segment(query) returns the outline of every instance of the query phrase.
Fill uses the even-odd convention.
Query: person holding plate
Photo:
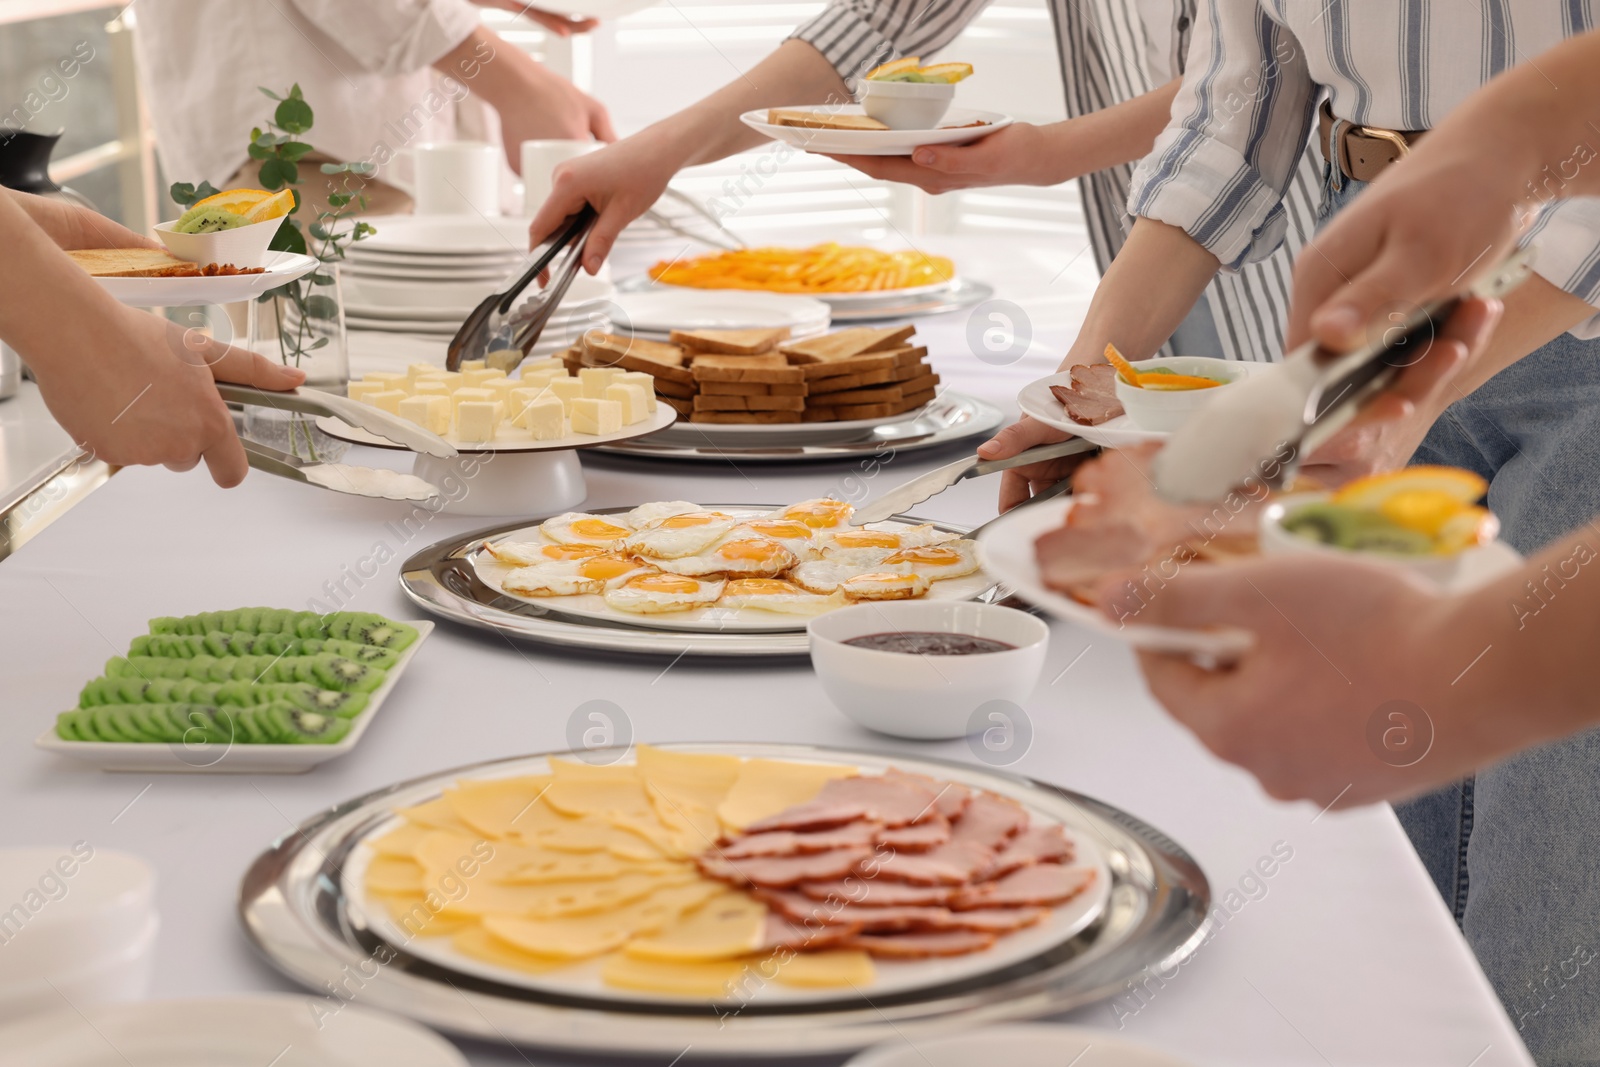
[[[112,465],[160,464],[184,472],[204,461],[217,484],[226,488],[240,484],[247,472],[247,458],[214,382],[227,381],[273,390],[292,390],[304,381],[304,373],[243,349],[229,346],[152,314],[120,304],[62,251],[80,248],[157,247],[153,242],[85,208],[0,188],[0,274],[0,289],[31,298],[0,301],[0,336],[30,368],[49,409],[80,447]]]

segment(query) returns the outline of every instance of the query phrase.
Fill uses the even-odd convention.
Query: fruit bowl
[[[1245,372],[1235,363],[1212,357],[1196,356],[1179,356],[1138,361],[1130,364],[1138,373],[1169,372],[1173,375],[1211,378],[1223,383],[1217,387],[1192,389],[1159,389],[1131,386],[1118,375],[1114,383],[1115,393],[1130,419],[1142,430],[1169,433],[1177,429],[1223,388],[1241,378]]]
[[[924,130],[936,128],[951,106],[955,91],[953,83],[884,81],[867,80],[862,83],[861,105],[865,113],[893,130]]]
[[[270,244],[282,223],[282,218],[273,218],[233,229],[201,233],[180,233],[175,231],[176,221],[160,223],[154,227],[157,236],[171,254],[181,259],[200,264],[231,264],[239,268],[264,267]]]
[[[1490,550],[1492,544],[1469,547],[1449,554],[1425,553],[1402,550],[1398,544],[1386,548],[1381,534],[1351,530],[1348,535],[1349,545],[1330,544],[1293,532],[1284,526],[1284,520],[1309,506],[1329,503],[1332,493],[1297,493],[1276,499],[1262,510],[1259,528],[1259,542],[1263,555],[1314,554],[1366,559],[1383,564],[1401,567],[1442,587],[1448,587],[1455,583],[1476,557]]]

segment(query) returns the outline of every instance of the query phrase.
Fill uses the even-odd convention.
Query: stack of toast
[[[562,357],[573,374],[582,367],[609,366],[652,374],[659,401],[669,404],[692,423],[774,424],[884,418],[915,410],[934,398],[938,378],[926,362],[927,349],[910,343],[915,327],[896,327],[856,327],[791,343],[786,329],[672,331],[668,343],[593,330]]]

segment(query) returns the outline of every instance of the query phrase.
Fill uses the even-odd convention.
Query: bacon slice
[[[886,857],[874,856],[861,865],[862,877],[920,885],[962,886],[974,881],[989,867],[993,857],[992,850],[973,843],[954,840],[926,852],[918,853],[896,853]]]
[[[921,886],[856,877],[834,882],[802,882],[796,888],[804,895],[814,900],[824,901],[829,900],[845,901],[865,907],[877,907],[915,905],[943,905],[955,890],[942,886]]]
[[[991,851],[996,850],[1027,825],[1028,816],[1025,810],[1014,801],[989,793],[978,793],[969,803],[960,818],[953,825],[952,842],[974,844]]]
[[[702,858],[701,865],[703,871],[712,877],[770,888],[785,888],[803,881],[831,880],[844,877],[853,871],[860,862],[872,854],[870,847],[836,849],[813,854],[729,859],[712,856]]]
[[[783,830],[734,836],[716,850],[725,859],[733,860],[756,857],[806,855],[843,848],[870,847],[879,828],[874,822],[857,821],[833,829],[805,833]]]
[[[877,831],[875,837],[876,844],[897,851],[922,852],[947,842],[951,839],[952,829],[950,822],[936,810],[932,818],[909,826],[891,829],[885,828]]]
[[[1069,863],[1074,857],[1074,847],[1060,825],[1030,827],[1022,831],[1001,849],[987,875],[992,880],[1017,869],[1039,863]]]
[[[904,826],[930,818],[936,811],[936,792],[904,777],[859,776],[829,780],[813,800],[758,821],[746,829],[751,833],[779,830],[807,831],[833,828],[861,819],[878,822],[888,827]]]
[[[875,957],[897,959],[917,959],[963,955],[986,949],[996,941],[996,935],[978,931],[956,929],[952,930],[886,935],[858,934],[846,942],[846,946],[863,950]]]
[[[1019,869],[995,881],[968,887],[954,894],[949,905],[953,910],[963,911],[1002,907],[1040,906],[1061,904],[1082,892],[1094,881],[1095,871],[1090,868],[1070,868],[1055,864],[1040,864]]]

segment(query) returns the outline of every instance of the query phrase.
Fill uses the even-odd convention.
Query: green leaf
[[[331,320],[336,318],[338,313],[338,304],[330,297],[319,294],[314,294],[305,298],[304,303],[304,310],[307,317],[325,320]]]
[[[293,83],[289,92],[289,99],[299,100],[303,100],[303,94],[301,88],[298,83]]]
[[[358,220],[352,234],[352,240],[360,240],[378,233],[377,229],[366,222]]]
[[[194,185],[190,183],[173,183],[169,190],[169,195],[174,202],[180,206],[185,207],[191,206],[198,198]]]
[[[250,158],[257,160],[265,160],[273,158],[277,154],[270,148],[264,147],[256,143],[252,143],[247,148],[247,153]]]
[[[272,90],[265,87],[258,87],[258,90],[267,97],[273,100],[281,100],[282,98]]]
[[[309,233],[313,238],[324,241],[333,240],[336,236],[321,222],[314,222],[309,227]]]
[[[377,169],[377,165],[369,161],[358,161],[347,165],[350,172],[359,175],[370,175],[375,173]]]
[[[293,141],[286,138],[280,148],[280,156],[292,162],[298,161],[308,154],[314,151],[313,146],[308,143]]]
[[[291,98],[280,102],[275,111],[274,119],[277,126],[291,134],[301,134],[311,129],[314,119],[312,109],[300,98],[292,93]]]
[[[323,336],[316,339],[305,351],[315,351],[325,346],[330,343],[331,338],[327,336]]]
[[[274,192],[287,184],[296,184],[298,180],[298,169],[295,163],[277,157],[264,161],[260,174],[260,180],[264,188]]]
[[[335,279],[332,275],[319,272],[309,275],[309,278],[312,283],[318,285],[334,285]]]
[[[337,174],[346,172],[347,165],[343,164],[328,163],[319,164],[321,173],[328,175]]]
[[[285,217],[269,246],[269,250],[291,252],[301,254],[306,254],[307,248],[304,238],[297,224],[290,217]]]
[[[353,198],[353,194],[349,193],[331,193],[328,197],[328,202],[330,206],[336,209],[345,207]]]

